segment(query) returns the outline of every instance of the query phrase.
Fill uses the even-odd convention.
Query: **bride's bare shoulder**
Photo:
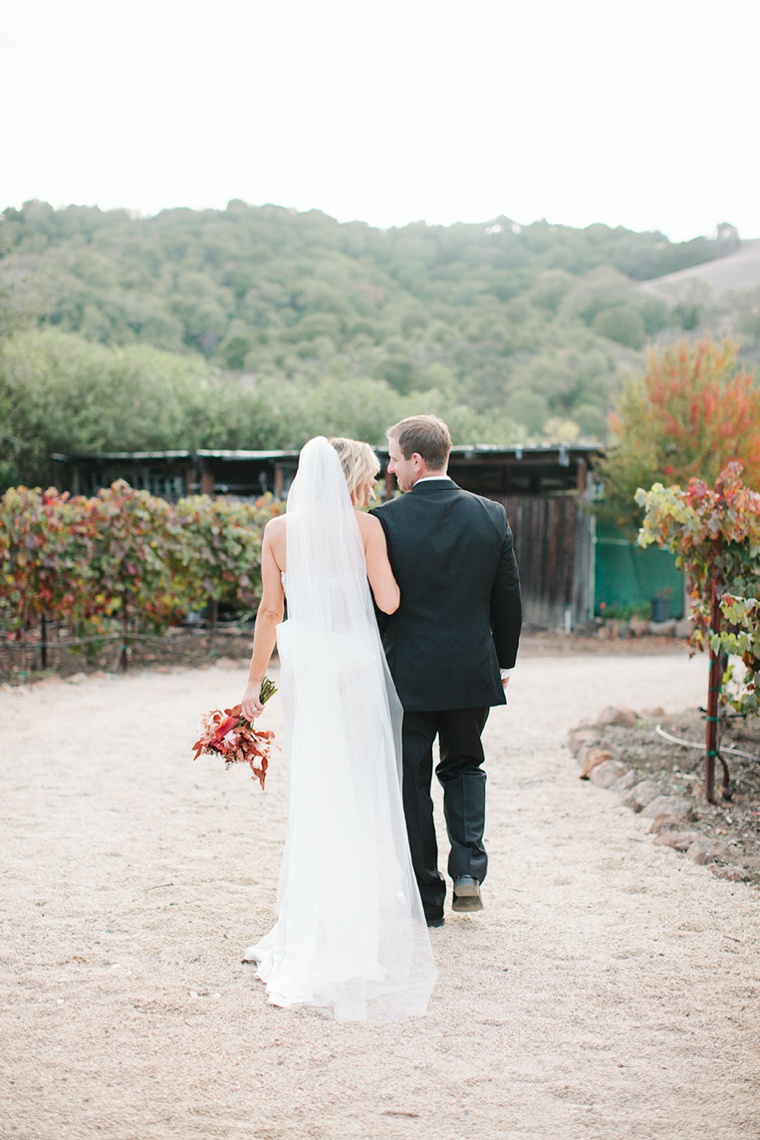
[[[278,565],[282,565],[286,541],[286,517],[283,515],[274,517],[267,522],[264,531],[264,544],[274,552]]]
[[[269,543],[278,546],[285,541],[286,531],[286,515],[280,515],[272,518],[267,522],[264,531],[264,539]]]
[[[360,510],[356,510],[355,512],[360,532],[365,539],[368,537],[375,535],[382,531],[382,525],[376,517]]]

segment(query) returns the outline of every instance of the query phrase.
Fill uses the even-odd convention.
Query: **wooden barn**
[[[589,621],[594,609],[594,520],[587,508],[596,493],[591,466],[600,449],[582,446],[520,447],[504,448],[481,445],[453,448],[449,470],[452,477],[461,487],[504,503],[512,527],[522,582],[526,622],[534,626],[569,629]],[[193,452],[117,453],[90,455],[55,455],[60,486],[75,493],[91,495],[121,477],[134,486],[171,500],[195,493],[255,498],[267,492],[284,498],[297,468],[297,451],[223,451],[201,450]],[[394,492],[393,476],[386,479],[386,495]],[[386,475],[387,452],[377,450]]]
[[[481,446],[453,450],[448,472],[461,487],[504,503],[512,529],[522,585],[525,622],[532,626],[570,630],[592,619],[594,608],[594,517],[588,509],[597,492],[591,464],[601,449],[594,447],[557,446],[503,449]]]

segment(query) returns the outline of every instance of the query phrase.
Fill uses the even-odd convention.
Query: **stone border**
[[[623,804],[646,819],[651,819],[650,832],[656,845],[669,847],[685,854],[691,862],[707,866],[716,877],[734,882],[750,881],[751,875],[743,868],[730,862],[730,853],[726,844],[689,828],[694,806],[693,797],[666,795],[665,790],[656,780],[638,778],[637,773],[615,755],[615,748],[605,736],[605,729],[612,725],[633,728],[641,718],[630,708],[609,706],[602,711],[596,721],[585,721],[569,731],[568,748],[581,767],[580,778],[620,795]]]

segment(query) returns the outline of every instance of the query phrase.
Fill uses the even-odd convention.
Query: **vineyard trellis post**
[[[706,737],[704,778],[705,794],[708,802],[715,803],[715,761],[719,756],[718,743],[720,716],[720,700],[724,667],[724,654],[713,642],[720,633],[722,617],[720,608],[721,580],[719,565],[722,548],[722,536],[718,535],[710,568],[710,633],[708,694],[706,714]],[[724,795],[728,791],[724,774]]]

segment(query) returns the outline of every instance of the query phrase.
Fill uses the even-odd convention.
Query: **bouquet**
[[[250,766],[253,779],[257,777],[263,790],[266,776],[274,734],[272,730],[256,730],[251,722],[241,715],[241,704],[224,710],[213,710],[201,718],[200,736],[193,746],[196,760],[200,755],[222,755],[226,768],[235,763],[246,763]],[[264,703],[277,691],[275,684],[265,677],[261,687],[260,700]]]

